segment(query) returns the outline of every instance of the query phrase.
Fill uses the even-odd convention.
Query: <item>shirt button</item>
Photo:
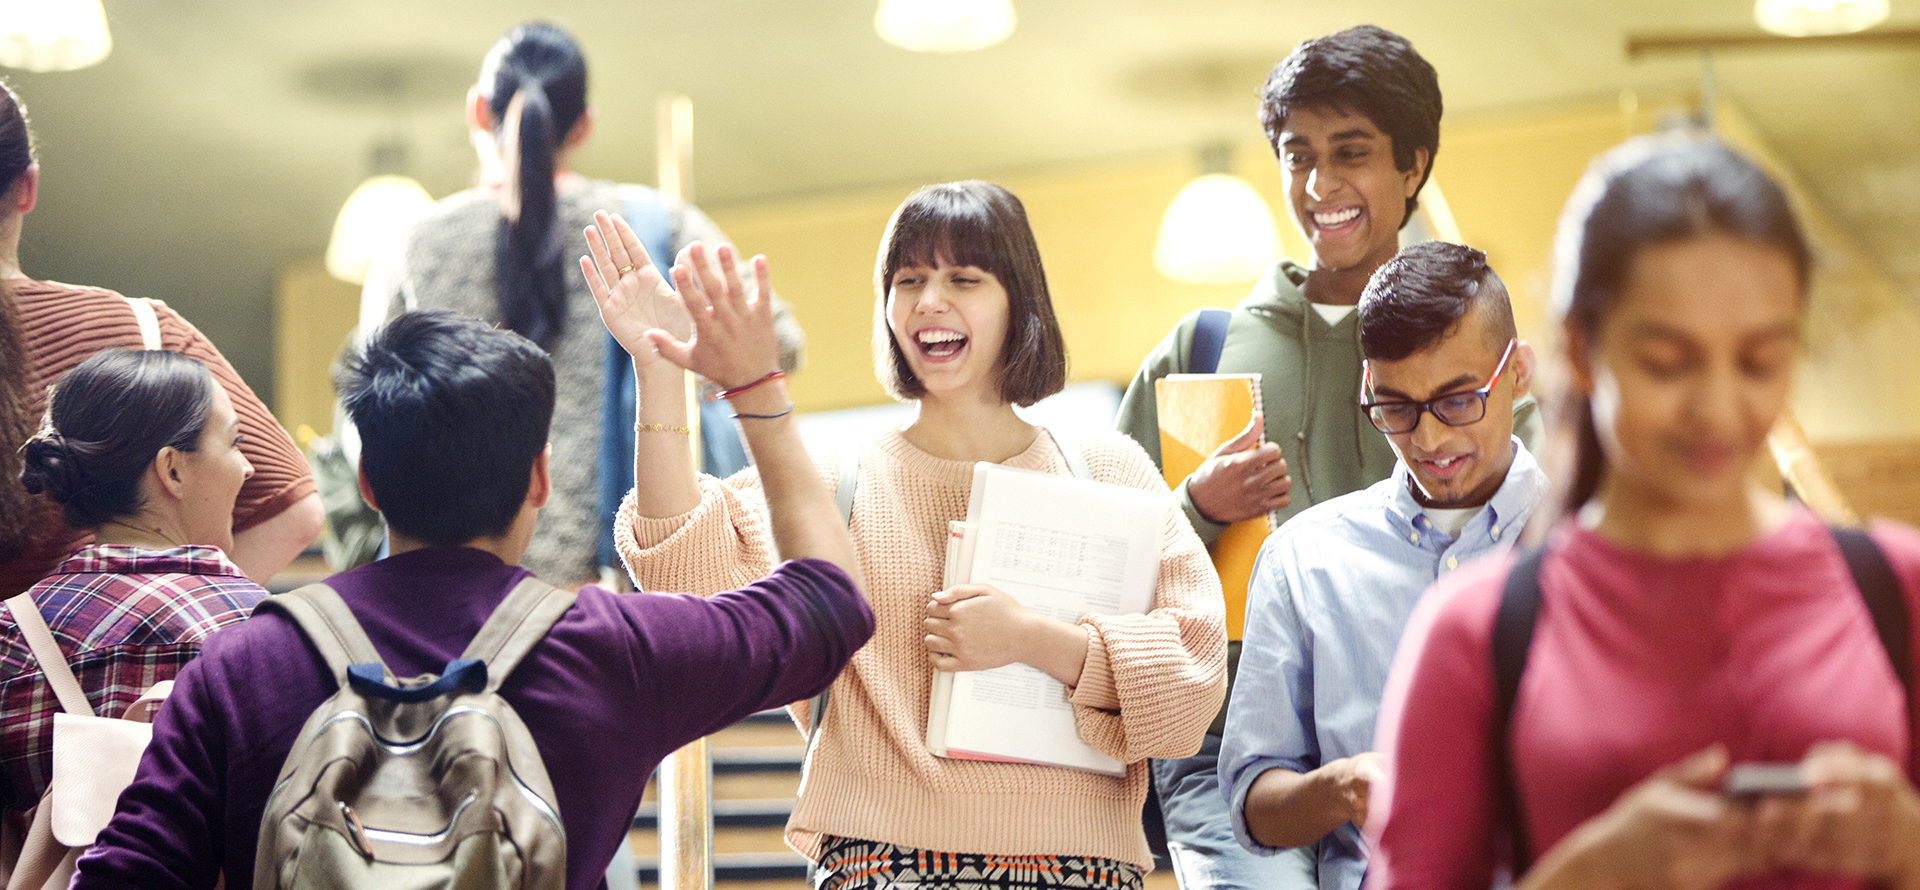
[[[1449,570],[1456,569],[1458,563],[1457,558],[1449,556],[1446,560],[1446,565]]]
[[[1410,534],[1410,541],[1416,544],[1419,542],[1419,536],[1417,532],[1415,532]]]
[[[1500,525],[1496,524],[1491,527],[1491,532],[1494,538],[1497,539],[1501,530]]]

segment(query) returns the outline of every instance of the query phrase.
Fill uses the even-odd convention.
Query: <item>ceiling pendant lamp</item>
[[[1278,232],[1274,217],[1261,195],[1245,180],[1226,172],[1230,166],[1230,148],[1218,145],[1202,152],[1204,174],[1187,183],[1172,200],[1161,222],[1153,254],[1154,268],[1169,278],[1191,284],[1242,284],[1256,280],[1279,253]]]
[[[424,187],[411,177],[392,172],[403,167],[404,145],[390,144],[377,147],[374,152],[373,174],[352,192],[337,216],[326,251],[325,264],[329,274],[354,284],[364,284],[372,258],[398,241],[408,227],[432,209],[434,200]]]
[[[101,0],[0,0],[0,66],[39,72],[63,71],[87,67],[101,61],[109,54],[112,44]]]
[[[880,37],[889,43],[909,50],[923,52],[957,52],[981,49],[1005,40],[1014,30],[1016,19],[1011,0],[880,0],[875,16],[875,28]]]
[[[1865,30],[1884,22],[1890,15],[1888,0],[1755,0],[1754,19],[1762,29],[1775,34],[1792,37],[1818,36],[1851,33]]]

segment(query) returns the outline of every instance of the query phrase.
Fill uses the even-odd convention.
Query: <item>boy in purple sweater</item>
[[[613,593],[590,585],[500,689],[530,729],[551,779],[567,837],[567,888],[597,887],[637,808],[647,778],[666,753],[762,709],[805,699],[825,688],[873,630],[846,530],[789,417],[742,425],[766,486],[777,548],[788,561],[745,589],[706,597]],[[553,371],[545,354],[524,338],[448,312],[404,314],[385,327],[351,361],[337,383],[363,439],[361,491],[388,520],[392,557],[330,578],[397,677],[438,671],[462,650],[494,608],[527,573],[516,566],[550,490],[546,440],[555,397]],[[110,825],[81,860],[75,887],[210,888],[223,875],[230,890],[251,886],[259,824],[272,785],[305,719],[337,688],[328,667],[295,626],[280,614],[262,614],[209,639],[200,657],[187,667],[155,724],[154,738]],[[742,293],[726,293],[734,312],[676,357],[728,386],[750,381],[777,365],[769,306]],[[671,294],[649,264],[620,272],[651,277],[663,298]],[[757,397],[786,398],[778,380],[754,390]]]

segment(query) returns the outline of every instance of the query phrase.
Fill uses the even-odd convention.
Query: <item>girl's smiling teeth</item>
[[[1361,212],[1361,208],[1357,206],[1350,206],[1345,208],[1334,210],[1315,211],[1311,214],[1314,225],[1319,229],[1338,229],[1357,219]]]
[[[958,353],[966,344],[968,340],[967,336],[951,329],[939,328],[928,328],[916,332],[914,336],[916,342],[923,354],[930,358],[944,358]]]

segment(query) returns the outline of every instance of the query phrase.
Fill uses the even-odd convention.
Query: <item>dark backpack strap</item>
[[[262,600],[256,610],[277,610],[292,620],[324,658],[339,685],[348,683],[349,669],[353,664],[377,664],[385,671],[383,661],[350,609],[334,590],[324,583],[314,583]]]
[[[494,610],[462,654],[461,658],[479,660],[487,665],[487,692],[495,692],[509,674],[575,602],[576,594],[553,586],[529,575],[517,585]]]
[[[1188,373],[1211,374],[1217,371],[1231,314],[1228,310],[1209,308],[1199,310],[1189,352]]]
[[[1833,527],[1831,531],[1870,613],[1877,633],[1906,695],[1909,718],[1913,713],[1913,670],[1909,616],[1905,597],[1886,555],[1863,529]]]
[[[1492,651],[1496,698],[1492,729],[1501,798],[1506,810],[1512,854],[1512,876],[1516,883],[1531,862],[1526,838],[1523,814],[1513,763],[1511,720],[1521,676],[1524,671],[1537,620],[1541,594],[1539,575],[1544,555],[1543,548],[1532,548],[1522,554],[1509,575],[1503,589],[1492,635]]]

